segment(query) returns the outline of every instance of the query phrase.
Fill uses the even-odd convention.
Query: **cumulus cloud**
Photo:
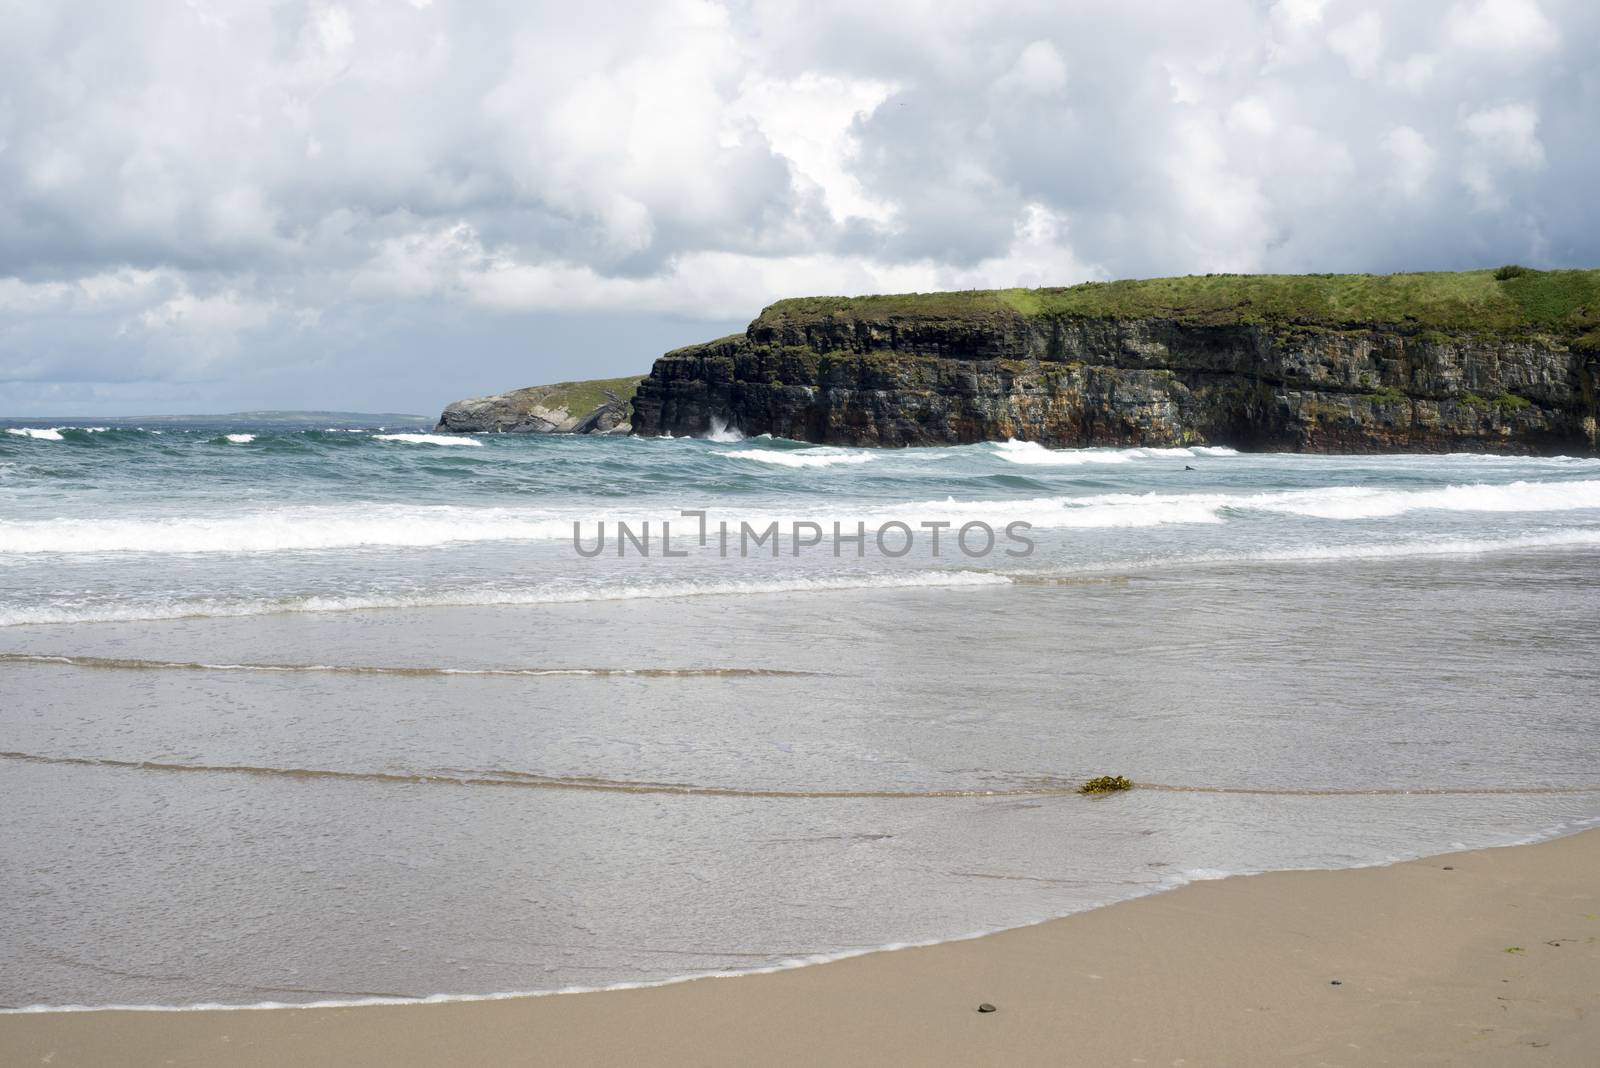
[[[475,5],[298,0],[191,0],[186,4],[70,0],[10,7],[0,47],[0,402],[47,405],[77,382],[102,398],[221,394],[280,388],[276,403],[361,404],[376,354],[406,364],[418,406],[450,396],[465,367],[496,385],[632,370],[672,343],[731,328],[782,295],[1074,282],[1092,278],[1229,270],[1377,270],[1462,267],[1515,260],[1600,264],[1591,178],[1600,160],[1590,129],[1600,93],[1584,50],[1600,33],[1600,11],[1582,0],[1306,0],[1017,5],[999,13],[955,0],[780,0],[754,5],[713,0]],[[574,315],[615,330],[604,352],[572,343]]]
[[[1381,16],[1375,11],[1367,11],[1353,18],[1328,34],[1327,40],[1330,48],[1343,59],[1353,75],[1359,78],[1369,78],[1375,75],[1382,65],[1383,39],[1383,26]]]
[[[1013,65],[995,84],[1002,93],[1019,93],[1029,95],[1046,96],[1058,93],[1067,85],[1067,67],[1059,51],[1053,43],[1047,40],[1037,40],[1024,47]]]
[[[1407,198],[1414,198],[1424,191],[1434,171],[1437,154],[1422,134],[1408,126],[1397,126],[1384,135],[1381,145],[1390,158],[1389,172],[1391,185]]]

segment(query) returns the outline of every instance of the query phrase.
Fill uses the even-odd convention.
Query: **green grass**
[[[606,390],[614,393],[625,403],[631,400],[643,375],[622,378],[555,383],[539,388],[549,391],[538,402],[549,411],[564,407],[572,416],[584,416],[607,401]]]
[[[1082,284],[1070,287],[852,297],[810,297],[781,301],[765,309],[759,321],[802,320],[827,317],[948,319],[969,318],[1165,319],[1193,325],[1274,324],[1299,328],[1350,329],[1380,326],[1451,335],[1549,333],[1575,338],[1600,330],[1600,270],[1514,271],[1494,270],[1377,275],[1213,275]]]
[[[1525,398],[1508,393],[1503,393],[1493,399],[1493,404],[1503,410],[1518,410],[1530,407],[1532,402]]]

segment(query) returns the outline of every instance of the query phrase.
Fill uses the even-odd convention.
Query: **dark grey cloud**
[[[1543,265],[1600,265],[1600,225],[1590,188],[1599,164],[1600,79],[1585,53],[1600,36],[1600,9],[1580,0],[1244,0],[979,4],[921,0],[462,5],[424,1],[192,0],[187,5],[76,1],[7,7],[0,43],[0,410],[218,406],[235,395],[277,405],[431,408],[457,393],[644,367],[658,350],[733,327],[781,295],[1023,284],[1214,270],[1379,270],[1468,267],[1514,260]]]

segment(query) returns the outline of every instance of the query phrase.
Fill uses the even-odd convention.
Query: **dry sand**
[[[1179,890],[981,939],[882,953],[775,974],[688,982],[652,989],[421,1006],[166,1013],[104,1011],[0,1016],[0,1064],[14,1065],[840,1065],[1038,1064],[1281,1065],[1465,1064],[1600,1065],[1600,829],[1533,846],[1461,853],[1378,869],[1268,874],[1195,884]]]

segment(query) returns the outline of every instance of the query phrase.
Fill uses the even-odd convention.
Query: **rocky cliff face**
[[[436,428],[440,431],[463,433],[559,433],[564,434],[629,433],[628,406],[638,379],[620,379],[533,386],[504,393],[455,401],[445,407]]]
[[[1574,328],[1496,327],[1447,331],[1449,310],[1399,322],[1305,321],[1187,308],[1165,315],[1043,313],[1005,294],[969,294],[961,308],[909,298],[785,302],[768,309],[743,334],[671,352],[659,359],[634,398],[635,434],[703,434],[717,421],[744,432],[834,444],[896,446],[949,444],[1015,438],[1056,446],[1222,444],[1254,449],[1322,451],[1494,451],[1593,453],[1596,447],[1596,382],[1600,375],[1600,346],[1579,332],[1591,314],[1586,306]]]

